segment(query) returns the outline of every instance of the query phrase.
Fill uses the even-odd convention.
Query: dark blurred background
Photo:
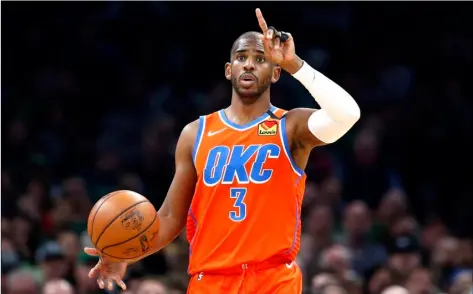
[[[230,103],[231,87],[224,77],[224,67],[233,41],[243,32],[259,29],[253,10],[259,5],[269,24],[293,34],[298,55],[345,88],[360,104],[363,116],[354,129],[337,143],[313,151],[307,170],[308,178],[304,204],[302,247],[297,261],[304,270],[305,293],[380,293],[391,285],[402,285],[412,294],[446,293],[463,294],[471,283],[473,221],[472,206],[472,133],[471,76],[473,52],[471,7],[459,2],[276,2],[272,3],[230,2],[2,2],[2,125],[1,253],[2,292],[7,294],[72,293],[102,293],[86,275],[96,261],[80,252],[89,242],[86,232],[86,220],[91,207],[103,195],[116,189],[130,189],[146,195],[158,209],[173,177],[175,144],[182,127],[199,116],[223,108]],[[187,242],[181,237],[163,251],[131,267],[127,279],[130,294],[169,294],[186,293]],[[272,103],[282,108],[315,107],[313,100],[299,83],[286,74],[272,90]]]

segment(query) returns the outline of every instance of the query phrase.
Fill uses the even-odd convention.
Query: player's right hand
[[[100,255],[100,253],[97,249],[93,248],[87,248],[87,246],[84,250],[85,253],[92,256],[98,256],[99,260],[96,266],[90,270],[89,274],[89,278],[97,277],[97,282],[100,288],[104,290],[106,282],[108,290],[113,290],[113,283],[115,282],[122,290],[126,290],[126,285],[122,280],[127,268],[128,263],[124,262],[117,262],[108,260]]]

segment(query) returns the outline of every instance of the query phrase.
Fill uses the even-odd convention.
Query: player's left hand
[[[298,65],[302,66],[302,61],[297,56],[295,52],[295,47],[293,38],[291,34],[287,32],[276,31],[273,26],[268,28],[268,26],[262,14],[261,10],[257,7],[256,12],[257,19],[263,35],[261,39],[263,43],[266,57],[269,61],[280,66],[285,70],[291,72],[293,67]],[[281,37],[283,33],[287,35],[287,40],[283,42],[281,41]]]
[[[98,256],[99,260],[96,266],[90,270],[89,274],[89,278],[97,277],[97,283],[101,289],[107,288],[109,290],[113,290],[113,283],[115,283],[121,288],[125,291],[127,289],[126,285],[122,280],[126,270],[127,266],[127,262],[122,262],[110,261],[100,255],[100,253],[97,249],[93,248],[87,248],[87,246],[84,250],[87,255],[94,256]]]

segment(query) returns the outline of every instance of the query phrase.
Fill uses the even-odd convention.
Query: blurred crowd
[[[231,89],[222,72],[232,43],[242,32],[258,29],[252,2],[225,3],[117,2],[3,2],[2,7],[2,123],[1,256],[2,294],[85,294],[104,293],[87,274],[97,260],[84,254],[82,248],[91,244],[85,229],[88,213],[97,199],[113,190],[128,189],[142,193],[159,209],[173,176],[175,143],[183,126],[200,115],[218,110],[229,103]],[[304,273],[304,292],[308,294],[357,293],[465,294],[472,286],[473,246],[473,202],[471,180],[473,117],[468,76],[472,68],[473,43],[468,11],[458,3],[343,3],[299,2],[295,5],[278,2],[260,6],[268,22],[293,34],[299,54],[312,65],[336,81],[355,97],[362,109],[362,119],[351,132],[335,144],[314,150],[307,168],[308,179],[303,206],[303,232],[298,262]],[[130,266],[126,279],[129,294],[183,294],[187,286],[188,244],[183,234],[161,252]],[[272,88],[272,103],[283,108],[314,107],[313,100],[298,83],[286,75]]]

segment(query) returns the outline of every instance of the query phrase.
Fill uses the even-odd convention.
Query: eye
[[[264,56],[260,56],[258,57],[257,58],[257,62],[264,63],[265,61],[265,57]]]
[[[242,55],[238,55],[236,58],[236,60],[241,61],[245,60],[245,57]]]

